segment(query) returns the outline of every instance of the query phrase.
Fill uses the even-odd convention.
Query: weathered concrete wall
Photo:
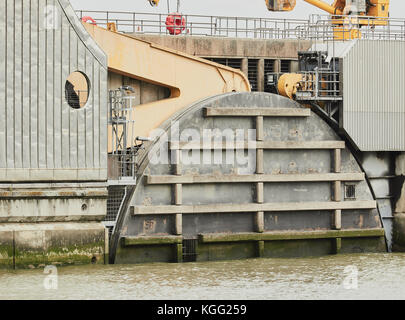
[[[46,222],[50,221],[57,222],[88,221],[102,221],[106,213],[106,200],[108,194],[106,188],[105,183],[84,183],[80,184],[76,183],[62,184],[29,184],[0,184],[0,223],[25,223]]]
[[[405,153],[402,153],[397,156],[395,164],[396,174],[397,177],[395,185],[397,197],[396,197],[394,225],[394,245],[393,250],[396,251],[405,252]]]
[[[395,164],[396,174],[398,176],[405,176],[405,153],[402,153],[397,156]]]
[[[390,251],[392,249],[393,237],[393,228],[395,205],[392,198],[396,195],[394,183],[395,169],[395,155],[388,152],[362,152],[358,154],[358,158],[365,172],[372,187],[374,195],[377,201],[382,221],[386,234],[387,244]]]
[[[137,33],[135,37],[166,47],[189,54],[204,58],[221,58],[240,59],[240,69],[248,76],[250,81],[257,83],[257,87],[253,87],[253,91],[266,92],[266,76],[265,61],[274,60],[274,66],[272,72],[296,72],[298,69],[298,51],[307,51],[310,47],[310,41],[286,40],[241,39],[206,37],[184,36],[152,35],[141,35]],[[285,60],[287,68],[281,68],[281,60]],[[254,70],[248,66],[254,64]]]
[[[146,40],[176,50],[201,57],[238,57],[280,59],[289,59],[293,60],[298,58],[297,51],[304,51],[310,48],[310,41],[284,40],[243,39],[227,38],[184,36],[147,35],[141,35],[137,33],[133,35],[141,39]]]
[[[46,265],[51,265],[60,266],[73,264],[108,263],[105,259],[107,240],[105,228],[99,223],[69,223],[17,224],[11,223],[9,224],[0,224],[0,268],[16,269],[23,268],[40,268]]]
[[[106,230],[101,222],[106,215],[107,193],[105,183],[60,183],[52,184],[42,183],[6,184],[2,183],[0,187],[0,267],[12,268],[37,267],[49,264],[60,265],[79,263],[103,263],[109,261],[104,259],[105,249],[109,238],[105,236]]]

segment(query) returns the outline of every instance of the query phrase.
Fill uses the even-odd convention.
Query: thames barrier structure
[[[0,6],[0,265],[9,268],[37,267],[49,264],[179,262],[207,261],[231,259],[313,256],[344,253],[405,251],[405,46],[404,21],[390,19],[376,27],[375,22],[363,23],[360,29],[351,23],[350,36],[336,39],[336,27],[330,17],[319,17],[316,23],[311,21],[244,18],[208,17],[209,23],[198,21],[206,16],[186,17],[183,32],[173,36],[159,15],[145,17],[137,13],[75,12],[68,0],[5,0]]]

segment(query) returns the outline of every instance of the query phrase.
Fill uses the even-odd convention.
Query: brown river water
[[[0,299],[45,299],[73,299],[83,300],[87,299],[106,300],[114,299],[147,300],[228,300],[319,299],[323,300],[338,299],[405,299],[405,254],[354,254],[301,259],[256,259],[241,261],[211,262],[207,263],[127,265],[93,266],[78,266],[58,268],[56,274],[44,274],[44,269],[9,271],[0,271]]]

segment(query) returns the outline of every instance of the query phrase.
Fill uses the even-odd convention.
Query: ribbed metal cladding
[[[0,180],[107,180],[107,58],[87,33],[67,0],[1,0],[0,6]],[[77,110],[70,108],[65,99],[65,83],[70,74],[78,70],[87,75],[90,85],[89,101],[84,108]]]
[[[405,41],[380,41],[358,40],[343,58],[343,75],[344,97],[343,126],[361,151],[405,151]]]

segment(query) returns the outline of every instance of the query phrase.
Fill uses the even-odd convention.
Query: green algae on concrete
[[[122,244],[124,246],[150,245],[156,245],[175,244],[181,244],[183,240],[183,236],[163,236],[161,237],[155,236],[153,237],[125,237],[121,238]]]
[[[161,262],[174,262],[181,263],[183,260],[183,248],[182,244],[183,240],[182,236],[145,236],[141,237],[124,237],[120,239],[120,247],[118,251],[120,254],[119,263],[138,263]]]
[[[18,269],[30,267],[37,267],[43,265],[54,265],[63,266],[67,265],[100,264],[104,264],[104,242],[95,243],[80,245],[74,245],[66,247],[59,247],[49,248],[45,250],[38,250],[20,248],[15,250],[15,262],[14,267]]]
[[[177,244],[164,245],[140,245],[127,247],[121,246],[118,247],[117,252],[115,263],[120,264],[140,264],[144,263],[165,262],[169,263],[176,262],[180,262],[178,257],[179,249]]]
[[[198,247],[197,256],[197,262],[210,261],[234,260],[238,260],[254,258],[258,257],[257,248],[256,242],[232,242],[230,243],[213,243],[207,244],[203,243],[199,243]]]
[[[247,233],[231,234],[200,234],[196,248],[196,261],[201,262],[206,261],[237,260],[261,257],[268,258],[283,258],[326,255],[342,253],[371,252],[386,252],[386,247],[383,229],[354,229],[349,230],[331,230],[292,232]],[[118,249],[116,263],[126,263],[183,262],[182,244],[183,236],[150,236],[148,237],[127,237],[121,238],[120,245]],[[362,252],[357,248],[362,247]]]
[[[317,240],[309,239],[307,240],[300,240],[278,241],[265,241],[264,256],[266,258],[286,258],[307,257],[324,256],[329,255],[333,253],[332,246],[332,239],[319,239]]]
[[[13,268],[14,260],[13,258],[14,254],[14,250],[13,241],[14,237],[12,231],[7,231],[9,232],[2,232],[0,238],[0,268]]]
[[[33,226],[25,224],[17,225],[8,225],[9,231],[3,224],[0,233],[0,267],[11,269],[36,268],[45,265],[57,265],[59,266],[77,264],[99,264],[106,263],[105,258],[106,239],[104,227],[99,224],[83,224],[75,223],[70,225],[61,223],[59,224],[37,224]]]
[[[394,217],[394,221],[393,244],[393,251],[396,252],[405,252],[405,213],[396,213]]]
[[[366,237],[361,239],[357,238],[342,238],[342,244],[340,252],[341,254],[358,253],[387,253],[387,246],[386,242],[385,237]]]
[[[295,231],[289,232],[280,232],[258,233],[221,234],[201,234],[199,238],[201,242],[206,243],[232,242],[249,241],[272,241],[295,240],[322,239],[344,238],[379,237],[384,236],[384,229],[353,229],[351,230],[333,230],[311,231],[307,231],[299,232]]]
[[[196,253],[198,262],[228,260],[236,260],[260,257],[269,258],[283,258],[327,255],[341,253],[356,253],[360,244],[363,252],[386,252],[384,230],[380,229],[372,230],[355,230],[310,232],[300,233],[294,232],[290,233],[238,234],[210,234],[200,235]],[[150,237],[122,239],[118,252],[116,263],[140,263],[163,262],[183,262],[181,237]],[[339,239],[339,250],[335,247]]]
[[[13,269],[22,269],[35,267],[39,267],[43,265],[54,265],[63,266],[67,265],[98,264],[104,264],[104,243],[93,243],[95,244],[82,245],[84,246],[78,245],[67,248],[51,248],[45,251],[43,250],[21,249],[14,249],[13,246],[0,245],[0,268]]]

